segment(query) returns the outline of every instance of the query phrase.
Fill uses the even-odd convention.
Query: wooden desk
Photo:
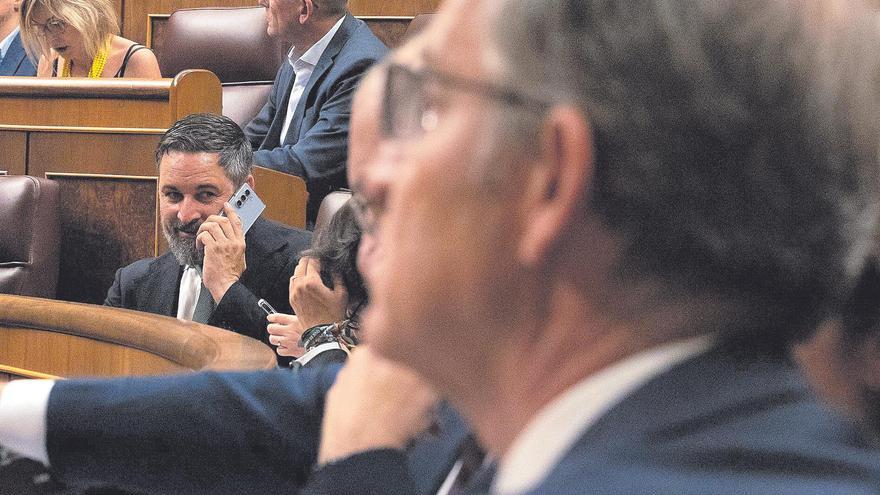
[[[270,369],[276,366],[276,357],[270,348],[258,341],[226,330],[173,318],[127,310],[20,296],[0,295],[0,381],[5,378],[44,378],[86,376],[150,375],[203,370],[231,370]]]

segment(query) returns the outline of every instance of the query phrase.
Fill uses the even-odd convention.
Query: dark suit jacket
[[[718,350],[691,360],[654,379],[622,401],[587,431],[533,494],[730,493],[767,494],[875,494],[880,486],[880,453],[865,446],[848,423],[825,412],[794,370],[779,361],[744,363],[731,360]],[[227,374],[205,373],[179,377],[57,382],[51,394],[47,416],[47,445],[50,463],[63,482],[104,481],[148,493],[291,493],[303,483],[316,454],[324,393],[332,381],[336,369],[311,368],[294,375],[285,371]],[[370,451],[327,466],[314,473],[304,493],[328,495],[344,493],[427,494],[436,490],[454,460],[456,447],[468,430],[450,409],[442,410],[443,435],[423,440],[406,456],[390,450]]]
[[[107,484],[140,493],[185,494],[295,493],[306,480],[317,453],[324,397],[340,367],[303,368],[298,374],[285,370],[244,373],[203,373],[170,377],[59,381],[51,393],[47,416],[47,446],[53,473],[63,483],[75,486]],[[381,451],[374,455],[402,461],[388,494],[412,490],[424,495],[435,494],[455,459],[456,449],[468,431],[461,419],[447,406],[438,414],[442,435],[421,439],[407,456],[395,451]]]
[[[767,359],[748,362],[736,361],[721,350],[715,350],[683,364],[653,380],[629,396],[585,433],[533,494],[580,494],[587,485],[592,493],[615,494],[647,493],[656,494],[847,494],[880,493],[880,452],[868,446],[849,422],[833,415],[820,405],[797,371],[784,362]]]
[[[584,434],[532,494],[536,495],[607,494],[864,494],[880,492],[880,452],[871,449],[858,436],[853,425],[828,413],[820,406],[797,372],[781,361],[769,360],[746,363],[732,360],[719,349],[691,360],[661,375],[624,399]],[[415,491],[390,491],[400,484],[382,472],[398,473],[403,461],[387,453],[380,455],[358,455],[317,470],[305,492],[311,494],[332,495],[364,493],[393,493],[403,495]],[[356,488],[359,482],[368,490]]]
[[[246,269],[239,281],[232,285],[216,307],[207,323],[268,342],[266,313],[255,304],[262,297],[280,312],[292,313],[288,298],[289,279],[293,273],[302,251],[310,246],[310,233],[259,218],[253,225],[246,235]],[[182,268],[172,254],[168,252],[157,258],[143,259],[117,270],[114,282],[109,291],[104,304],[168,316],[176,316]]]
[[[27,56],[22,44],[20,34],[16,34],[5,56],[0,63],[0,76],[36,76],[36,69],[30,60]]]
[[[344,20],[319,60],[297,105],[287,137],[282,144],[280,137],[295,76],[292,66],[285,60],[280,67],[268,100],[259,113],[244,129],[254,148],[256,164],[265,167],[301,177],[306,181],[309,192],[308,220],[314,222],[320,202],[328,192],[346,186],[347,141],[352,97],[361,77],[371,65],[386,54],[387,48],[372,33],[364,22],[346,13]]]

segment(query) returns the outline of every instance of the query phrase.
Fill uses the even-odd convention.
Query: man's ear
[[[539,151],[540,155],[527,174],[523,189],[525,224],[519,247],[520,258],[527,264],[532,265],[540,263],[559,240],[566,227],[582,209],[586,200],[587,190],[593,174],[593,147],[590,127],[583,112],[572,106],[554,107],[545,118],[540,135]]]
[[[253,189],[255,190],[255,181],[253,175],[250,175],[250,173],[247,177],[245,182]]]
[[[314,4],[312,0],[300,0],[300,11],[298,16],[298,20],[300,24],[305,24],[314,14]]]

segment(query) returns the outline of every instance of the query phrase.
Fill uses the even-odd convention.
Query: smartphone
[[[243,231],[246,234],[250,228],[265,208],[263,201],[259,198],[254,190],[245,182],[234,195],[229,200],[230,205],[235,209],[241,220]]]
[[[276,313],[277,311],[273,308],[269,302],[264,299],[259,299],[257,303],[257,304],[267,315]]]

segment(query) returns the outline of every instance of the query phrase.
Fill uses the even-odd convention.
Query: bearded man
[[[170,249],[163,256],[140,260],[118,270],[104,304],[196,321],[224,328],[267,342],[266,313],[256,305],[259,299],[265,299],[281,312],[292,313],[288,298],[289,279],[298,263],[299,253],[310,245],[310,233],[259,218],[245,236],[237,214],[226,202],[243,183],[255,186],[252,174],[253,152],[245,135],[232,120],[218,115],[195,114],[176,122],[163,136],[156,150],[161,225]]]

